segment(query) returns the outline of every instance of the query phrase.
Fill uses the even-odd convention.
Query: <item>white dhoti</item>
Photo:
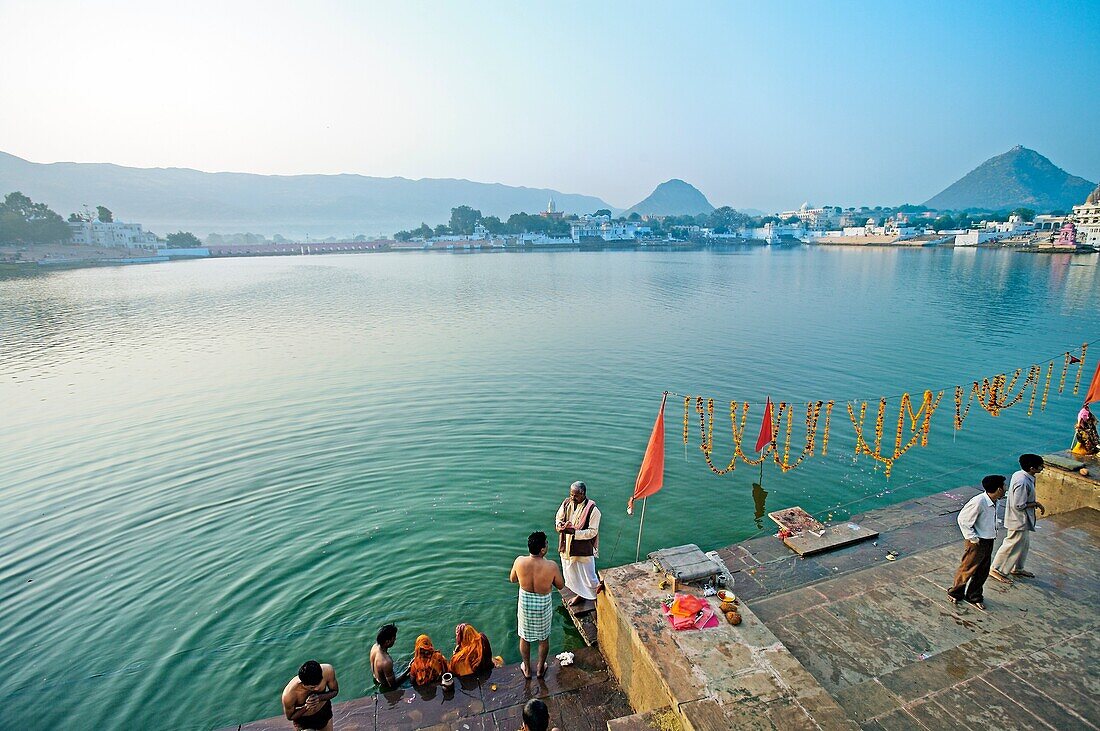
[[[595,558],[591,556],[583,557],[571,557],[561,556],[565,584],[567,589],[587,600],[595,600],[599,581],[595,568]]]

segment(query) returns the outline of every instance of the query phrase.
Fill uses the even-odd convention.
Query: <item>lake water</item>
[[[765,467],[768,509],[798,505],[823,514],[840,503],[856,512],[1013,471],[1017,453],[1068,448],[1079,398],[1052,393],[1046,411],[1025,419],[1026,403],[995,419],[975,406],[959,434],[952,432],[953,391],[946,392],[926,447],[903,456],[888,481],[867,457],[855,459],[844,399],[875,399],[947,386],[1041,361],[1099,336],[1097,257],[1040,256],[989,250],[800,248],[686,252],[571,252],[479,255],[391,254],[205,261],[69,271],[0,282],[0,651],[9,669],[1,699],[8,725],[31,727],[214,728],[278,714],[280,689],[308,657],[336,664],[343,700],[370,692],[368,650],[379,624],[393,620],[401,627],[397,652],[406,657],[417,634],[426,631],[445,649],[459,620],[483,629],[509,661],[516,661],[515,592],[506,577],[530,530],[548,530],[571,481],[582,478],[604,513],[600,566],[633,561],[638,525],[624,510],[663,390],[739,401],[837,399],[829,451],[786,474]],[[666,487],[648,506],[642,551],[691,542],[711,550],[770,528],[754,516],[755,467],[715,477],[702,460],[694,411],[688,449],[681,444],[682,400],[669,404]],[[557,615],[551,652],[580,641]],[[716,436],[716,461],[729,458],[724,431]],[[1091,377],[1097,344],[1082,380]]]

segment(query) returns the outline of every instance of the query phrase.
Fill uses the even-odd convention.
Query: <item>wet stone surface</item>
[[[545,678],[526,680],[516,664],[460,680],[454,689],[444,691],[438,684],[417,688],[407,687],[388,693],[351,700],[334,705],[334,730],[355,731],[430,729],[434,731],[513,731],[519,728],[522,705],[530,698],[542,698],[548,705],[553,723],[563,729],[604,729],[608,720],[633,713],[624,695],[609,677],[602,657],[595,648],[575,649],[575,664],[562,668],[553,660]],[[284,718],[272,718],[230,728],[246,731],[285,731],[294,727]]]

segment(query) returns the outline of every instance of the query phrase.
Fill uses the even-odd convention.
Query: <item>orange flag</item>
[[[756,451],[760,452],[773,440],[772,411],[772,404],[768,396],[766,404],[765,410],[756,446]]]
[[[1098,363],[1097,368],[1095,372],[1090,386],[1084,399],[1085,404],[1100,401],[1100,363]]]
[[[653,495],[663,487],[664,461],[664,410],[667,393],[663,395],[661,405],[643,459],[637,478],[634,492],[628,503],[628,514],[632,514],[633,506],[635,500]]]

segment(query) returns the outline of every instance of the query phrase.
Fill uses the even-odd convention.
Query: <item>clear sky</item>
[[[617,206],[630,206],[666,178],[680,177],[696,185],[716,204],[774,210],[803,203],[846,205],[922,202],[987,158],[1020,143],[1037,150],[1071,173],[1100,180],[1100,2],[770,3],[335,2],[119,1],[102,3],[0,0],[0,149],[41,163],[64,160],[285,174],[350,172],[376,176],[455,177],[594,194]]]

